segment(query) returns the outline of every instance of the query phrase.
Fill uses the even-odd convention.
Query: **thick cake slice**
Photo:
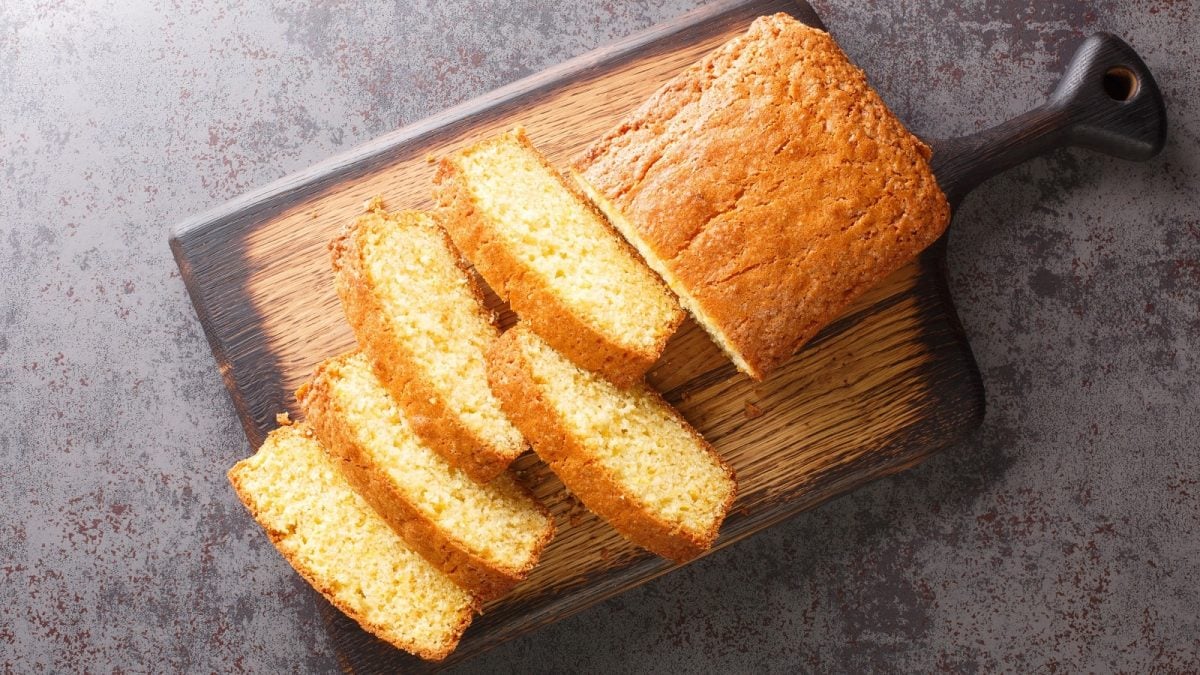
[[[309,423],[326,449],[341,460],[339,465],[351,483],[378,512],[414,549],[483,601],[501,595],[529,573],[554,531],[553,519],[545,509],[507,473],[482,486],[433,451],[414,432],[402,410],[390,396],[361,352],[333,358],[319,365],[312,379],[296,393]]]
[[[363,351],[369,356],[380,378],[403,410],[414,431],[431,447],[478,482],[485,483],[499,475],[525,447],[524,440],[504,415],[487,385],[484,351],[499,335],[493,315],[482,307],[482,294],[444,231],[425,213],[410,211],[387,214],[377,198],[366,213],[342,232],[330,245],[337,290],[348,320]]]
[[[489,352],[489,380],[507,412],[538,454],[583,503],[635,544],[681,563],[710,548],[737,490],[732,471],[694,429],[655,392],[641,382],[625,390],[573,364],[521,324],[505,333]]]
[[[363,628],[399,648],[428,660],[441,660],[454,649],[478,605],[474,598],[405,543],[349,485],[306,425],[300,424],[274,430],[255,455],[239,462],[227,473],[235,491],[282,555],[306,581]]]
[[[482,276],[539,335],[578,365],[601,374],[620,385],[639,380],[661,354],[667,340],[685,316],[664,285],[611,228],[600,213],[533,147],[522,128],[477,143],[442,160],[436,179],[437,218]]]
[[[822,327],[842,313],[855,298],[904,264],[941,235],[949,221],[949,208],[929,166],[930,149],[905,129],[829,35],[783,14],[757,18],[746,34],[733,39],[672,79],[574,163],[581,185],[742,371],[760,380],[791,357]]]

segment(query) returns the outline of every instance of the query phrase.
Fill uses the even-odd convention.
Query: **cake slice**
[[[528,574],[555,531],[552,516],[506,472],[487,484],[478,484],[426,445],[414,431],[405,414],[382,385],[364,354],[356,352],[327,360],[318,367],[311,381],[296,393],[310,425],[326,449],[340,460],[339,464],[349,481],[406,542],[466,589],[485,601],[500,596]]]
[[[642,383],[623,389],[571,363],[521,323],[504,334],[488,354],[489,381],[508,414],[539,455],[582,502],[631,541],[655,553],[680,563],[709,550],[737,490],[733,473],[701,436],[655,392]]]
[[[747,30],[675,77],[579,157],[573,166],[583,187],[741,371],[759,380],[781,365],[863,292],[888,276],[941,236],[949,222],[949,208],[929,165],[931,150],[901,124],[828,34],[783,14],[757,18]]]
[[[656,360],[685,315],[667,289],[593,206],[535,149],[522,128],[481,141],[442,160],[436,178],[437,219],[491,287],[546,341],[582,368],[597,372],[621,386],[639,380]]]
[[[256,454],[237,463],[227,474],[236,493],[279,551],[298,573],[333,604],[371,633],[401,649],[428,660],[441,660],[454,649],[478,605],[474,598],[405,543],[350,486],[305,424],[281,427],[270,433]]]
[[[483,308],[481,291],[444,231],[426,213],[411,211],[388,214],[376,198],[367,213],[348,226],[330,245],[337,292],[361,349],[368,355],[383,383],[403,410],[413,430],[432,448],[477,482],[485,483],[498,476],[525,447],[524,440],[502,412],[486,381],[484,350],[499,336],[492,313]]]

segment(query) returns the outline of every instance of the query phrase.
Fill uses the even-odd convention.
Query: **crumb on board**
[[[384,210],[384,201],[382,195],[375,195],[364,203],[363,211],[367,213],[375,212]]]
[[[290,417],[289,413],[285,411],[277,414],[275,418],[276,422],[279,426],[290,426],[293,424],[293,420]]]
[[[748,401],[745,403],[744,414],[747,419],[755,419],[764,415],[764,411],[752,402]]]

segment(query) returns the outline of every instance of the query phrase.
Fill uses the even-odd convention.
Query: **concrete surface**
[[[1162,83],[1171,113],[1170,145],[1158,160],[1135,165],[1080,151],[1061,152],[1001,176],[973,195],[957,217],[948,258],[953,289],[990,393],[987,420],[980,432],[918,469],[857,492],[665,578],[470,662],[461,671],[595,671],[1200,670],[1200,454],[1197,450],[1200,386],[1200,60],[1200,14],[1188,1],[993,2],[822,0],[817,9],[895,109],[924,135],[941,136],[973,131],[1022,111],[1048,92],[1075,43],[1097,29],[1122,34],[1142,53]],[[165,243],[173,222],[405,123],[688,9],[692,1],[604,3],[466,2],[329,3],[88,0],[80,3],[5,2],[0,7],[0,568],[0,663],[4,672],[127,671],[323,671],[337,668],[309,594],[244,514],[225,481],[224,470],[248,448]]]

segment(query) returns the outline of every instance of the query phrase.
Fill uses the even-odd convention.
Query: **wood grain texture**
[[[354,344],[334,291],[326,242],[374,196],[381,193],[390,208],[428,207],[434,165],[426,159],[521,122],[541,149],[559,166],[674,74],[763,15],[784,10],[811,24],[820,23],[808,6],[776,0],[715,4],[419,123],[180,225],[171,243],[250,441],[257,447],[282,409],[298,414],[291,393],[321,360]],[[738,473],[740,494],[715,546],[719,548],[868,481],[907,468],[979,424],[984,409],[981,382],[944,287],[941,242],[869,292],[768,381],[758,384],[739,374],[691,320],[674,337],[648,378],[716,448]],[[506,597],[490,603],[465,636],[450,662],[477,654],[505,640],[571,614],[671,570],[673,565],[631,545],[578,504],[535,456],[527,453],[514,464],[521,480],[551,509],[560,531],[538,567]],[[423,667],[414,659],[369,636],[328,606],[329,627],[346,669],[373,673]],[[510,326],[514,317],[492,293],[487,300]]]

